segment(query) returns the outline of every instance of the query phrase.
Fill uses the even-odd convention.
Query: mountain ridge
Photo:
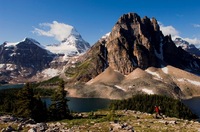
[[[171,65],[177,67],[181,69],[187,70],[194,73],[200,71],[200,60],[180,48],[177,48],[173,41],[172,42],[171,36],[164,36],[160,30],[156,19],[154,17],[151,21],[147,16],[142,19],[135,13],[129,13],[129,14],[122,15],[114,26],[109,36],[105,39],[100,39],[97,43],[92,46],[90,50],[83,56],[81,60],[88,61],[94,61],[91,64],[92,71],[86,75],[88,79],[90,79],[99,74],[106,69],[109,65],[113,69],[118,71],[124,74],[128,74],[136,68],[138,67],[142,69],[145,69],[152,66],[157,67],[162,67],[167,65]],[[84,78],[82,75],[79,79]],[[95,71],[95,73],[91,73],[91,72]]]
[[[7,61],[13,59],[10,55],[17,50],[12,47],[10,50],[5,50],[5,44],[0,45],[0,65],[1,79],[7,80],[11,82],[23,81],[28,80],[35,81],[48,79],[52,77],[58,76],[66,81],[66,90],[69,90],[70,96],[83,97],[89,97],[110,98],[115,99],[122,98],[126,98],[138,93],[155,94],[164,94],[176,98],[186,98],[200,95],[199,81],[200,69],[200,59],[192,55],[181,48],[176,46],[170,35],[164,36],[160,30],[159,24],[155,18],[150,19],[146,15],[143,19],[137,13],[129,13],[121,16],[113,27],[111,32],[99,39],[92,47],[87,50],[87,44],[82,48],[88,52],[84,53],[80,53],[83,51],[77,49],[73,52],[69,54],[61,53],[53,54],[48,54],[47,50],[43,49],[38,46],[38,50],[42,50],[42,53],[45,53],[44,58],[48,57],[51,59],[43,59],[44,61],[37,62],[31,65],[28,61],[33,56],[29,56],[33,53],[38,53],[37,48],[26,50],[27,55],[22,59],[27,60],[28,67],[17,67],[20,63],[3,63],[2,58]],[[69,46],[74,46],[75,39],[81,37],[79,33],[73,39],[61,41],[61,44]],[[24,48],[32,45],[22,43]],[[42,58],[34,54],[37,61]],[[39,69],[34,65],[40,65]],[[20,71],[15,70],[20,68]],[[183,75],[176,74],[176,72]],[[82,39],[79,40],[83,43]],[[68,37],[71,37],[69,33]]]
[[[190,43],[186,41],[181,38],[176,38],[174,41],[174,43],[177,44],[175,45],[179,47],[179,46],[186,51],[192,54],[193,55],[198,56],[196,57],[200,57],[200,50],[197,48],[196,47],[194,44],[190,44]]]
[[[9,43],[5,43],[2,45],[0,45],[0,63],[1,67],[0,69],[1,75],[0,80],[10,81],[13,79],[24,81],[28,78],[34,75],[39,71],[40,71],[45,68],[49,67],[49,63],[52,61],[55,56],[56,55],[44,49],[38,42],[34,40],[29,38],[25,38],[23,41],[16,43]]]
[[[157,20],[154,18],[151,19],[147,17],[141,18],[135,13],[129,13],[121,16],[113,27],[111,33],[102,38],[93,45],[84,55],[80,56],[79,61],[71,67],[66,68],[65,74],[67,78],[65,80],[70,87],[74,87],[74,90],[77,90],[77,95],[83,97],[87,97],[118,98],[125,98],[129,97],[133,94],[146,92],[158,94],[164,94],[176,98],[185,98],[200,94],[199,86],[194,85],[190,80],[194,79],[198,82],[199,77],[193,74],[199,74],[200,68],[200,60],[182,49],[183,48],[178,48],[172,40],[170,35],[164,36],[160,30]],[[108,68],[116,71],[125,76],[129,76],[134,70],[139,68],[137,74],[146,74],[146,76],[138,77],[134,79],[123,79],[114,83],[109,81],[112,77],[104,73]],[[187,86],[183,86],[183,81],[178,78],[174,78],[175,74],[172,74],[176,71],[178,72],[183,70],[188,72],[181,78],[188,78],[188,76],[194,76],[190,79],[186,79]],[[168,66],[171,66],[172,72],[168,72]],[[103,96],[104,91],[108,92]],[[78,85],[73,85],[74,82]],[[88,84],[90,85],[84,85],[84,83]]]
[[[0,82],[15,83],[24,83],[28,81],[39,81],[48,79],[52,77],[57,76],[63,71],[63,69],[67,63],[71,63],[70,59],[84,53],[90,47],[89,43],[84,40],[83,39],[80,34],[76,31],[74,27],[70,27],[72,28],[69,34],[68,35],[69,38],[67,38],[59,45],[55,46],[56,49],[62,52],[56,52],[53,50],[49,50],[46,45],[46,47],[35,40],[31,38],[26,38],[24,39],[20,42],[12,43],[8,42],[4,42],[0,47],[0,73],[1,77],[0,78]]]

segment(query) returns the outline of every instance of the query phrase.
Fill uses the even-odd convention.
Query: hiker
[[[164,119],[163,115],[162,115],[160,106],[155,106],[154,111],[155,109],[156,114],[156,118],[160,118],[157,116],[159,116]]]

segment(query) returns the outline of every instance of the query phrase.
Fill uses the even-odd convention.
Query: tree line
[[[51,100],[52,104],[48,107],[47,107],[46,103],[42,100],[38,92],[45,94],[48,94],[42,90],[36,92],[35,90],[30,83],[25,84],[25,86],[21,89],[4,90],[0,91],[0,112],[3,114],[11,114],[18,117],[27,118],[31,118],[35,120],[37,122],[48,121],[59,120],[63,119],[70,118],[70,111],[68,107],[67,102],[68,101],[66,98],[67,91],[64,90],[64,82],[65,81],[61,80],[57,89],[53,92],[49,92],[52,93]]]
[[[44,90],[35,90],[34,85],[27,83],[23,88],[19,89],[4,90],[0,90],[0,114],[11,114],[18,117],[27,118],[31,118],[38,122],[47,121],[51,121],[65,119],[71,119],[72,117],[69,109],[67,103],[69,101],[66,97],[67,93],[64,89],[64,80],[59,81],[58,86],[54,91],[50,90],[49,93]],[[166,96],[156,95],[135,95],[131,98],[122,100],[115,100],[111,102],[110,106],[109,106],[111,110],[122,110],[126,109],[130,110],[134,110],[143,112],[154,113],[154,106],[160,106],[163,114],[167,116],[180,118],[187,119],[194,119],[198,117],[190,111],[192,110],[187,107],[180,101]],[[48,108],[44,101],[42,101],[41,95],[51,95],[51,104]]]
[[[185,119],[196,119],[197,117],[197,115],[193,114],[190,109],[186,106],[179,100],[160,95],[153,95],[139,94],[141,95],[136,95],[132,96],[132,98],[122,100],[118,100],[112,101],[109,107],[114,110],[125,110],[123,109],[133,110],[150,113],[154,114],[154,107],[156,106],[160,106],[163,114],[170,117],[175,117]]]

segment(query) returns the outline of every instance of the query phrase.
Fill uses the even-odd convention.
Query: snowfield
[[[148,68],[146,71],[145,69],[146,72],[152,75],[158,77],[156,78],[162,79],[162,77],[160,77],[160,75],[158,73],[150,71]]]
[[[150,90],[145,88],[143,89],[142,90],[142,91],[150,95],[155,93],[152,91],[154,90]]]
[[[189,79],[183,78],[178,79],[176,80],[180,82],[185,82],[185,81],[190,83],[194,85],[200,86],[200,81],[194,81]]]
[[[166,74],[170,73],[168,71],[168,68],[166,67],[162,67],[164,68],[161,68],[164,73]]]
[[[57,69],[48,68],[48,69],[43,70],[42,73],[45,74],[44,77],[53,77],[59,75],[59,70]]]
[[[125,91],[127,90],[117,85],[113,85],[118,89],[119,89],[123,91]]]

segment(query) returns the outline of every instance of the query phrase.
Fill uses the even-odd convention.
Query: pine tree
[[[69,109],[67,103],[68,100],[66,99],[67,91],[64,90],[64,81],[62,81],[64,80],[60,81],[59,86],[55,91],[55,92],[52,97],[52,103],[49,109],[51,118],[55,119],[56,120],[62,119],[69,118],[70,114]]]
[[[31,109],[32,111],[33,98],[34,94],[33,96],[33,91],[31,87],[30,89],[30,85],[31,84],[27,83],[22,90],[20,90],[17,96],[18,98],[16,104],[16,114],[21,117],[27,118],[28,117],[32,117],[32,113]]]
[[[43,105],[43,103],[40,98],[37,98],[34,96],[33,89],[28,82],[19,92],[17,96],[18,99],[17,99],[16,103],[15,114],[18,116],[25,118],[31,118],[38,122],[46,120],[46,106]]]
[[[47,113],[48,113],[46,104],[44,101],[44,104],[39,96],[36,97],[34,97],[34,102],[32,110],[32,117],[34,120],[39,122],[47,120]]]
[[[181,118],[188,119],[193,119],[197,118],[197,116],[191,112],[191,110],[186,106],[178,100],[165,96],[157,95],[134,95],[133,97],[128,99],[115,101],[111,102],[110,107],[112,109],[116,109],[114,110],[121,109],[127,109],[134,110],[151,113],[154,113],[154,106],[157,105],[161,107],[162,111],[163,114],[168,116]]]

